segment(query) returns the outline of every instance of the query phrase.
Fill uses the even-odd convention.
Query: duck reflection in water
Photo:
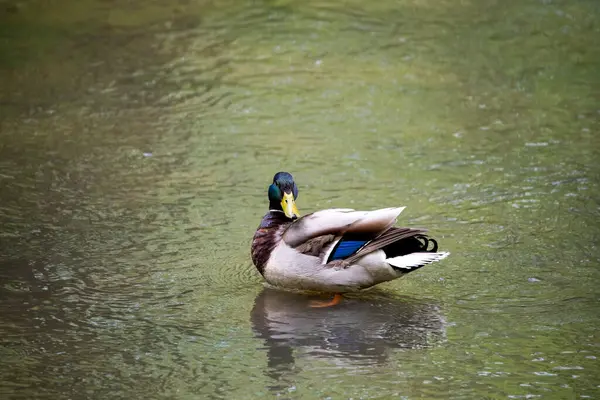
[[[295,356],[335,360],[336,365],[361,368],[361,366],[385,363],[391,351],[395,349],[410,349],[426,347],[445,339],[445,324],[437,306],[416,301],[412,299],[388,297],[381,292],[364,294],[360,297],[349,297],[337,307],[315,309],[310,307],[310,296],[286,292],[270,288],[265,288],[257,297],[251,313],[251,322],[256,336],[264,340],[268,358],[268,374],[276,380],[295,368]]]

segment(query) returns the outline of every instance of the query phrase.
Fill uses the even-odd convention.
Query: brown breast
[[[283,233],[292,220],[286,217],[283,212],[273,211],[269,211],[263,218],[253,238],[251,249],[251,254],[254,265],[262,275],[269,258],[273,249],[281,240]]]

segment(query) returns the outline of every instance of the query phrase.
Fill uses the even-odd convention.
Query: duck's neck
[[[279,211],[283,212],[283,210],[280,202],[274,201],[270,201],[269,207],[269,211]]]
[[[285,224],[292,222],[292,219],[288,218],[283,211],[275,209],[270,209],[268,213],[264,216],[258,229],[267,228],[273,228]]]

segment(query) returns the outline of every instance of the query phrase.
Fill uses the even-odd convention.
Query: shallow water
[[[595,398],[599,396],[600,204],[599,124],[600,10],[593,1],[381,1],[368,5],[359,1],[170,2],[48,1],[0,2],[0,398],[64,398],[356,398]],[[292,171],[300,187],[299,208],[302,213],[329,207],[373,208],[406,204],[401,224],[427,227],[452,257],[371,291],[349,297],[338,308],[309,310],[310,297],[265,289],[249,258],[250,239],[267,206],[266,189],[275,171]]]

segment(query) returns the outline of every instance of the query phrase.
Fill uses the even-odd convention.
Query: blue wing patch
[[[368,242],[368,240],[347,240],[341,239],[329,258],[328,262],[340,259],[344,259],[352,255]]]

